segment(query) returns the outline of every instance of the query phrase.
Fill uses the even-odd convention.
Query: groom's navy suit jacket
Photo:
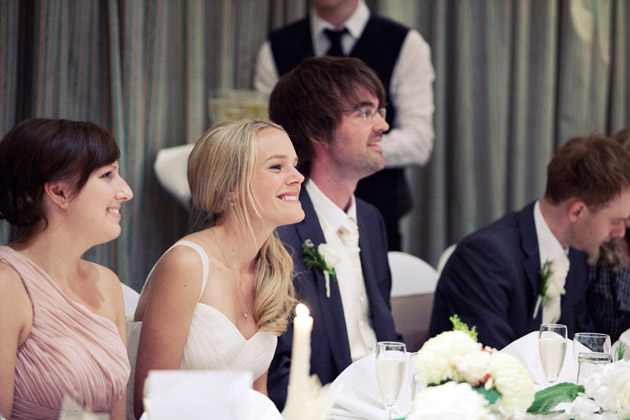
[[[520,211],[510,213],[460,242],[446,264],[437,285],[429,335],[434,335],[452,328],[449,317],[455,313],[471,327],[476,326],[481,344],[500,349],[511,342],[532,331],[538,330],[542,321],[542,307],[534,319],[533,314],[540,287],[540,270],[541,264],[534,215],[534,203],[530,203]],[[579,331],[594,331],[594,324],[588,312],[586,303],[587,283],[587,254],[570,248],[569,254],[570,266],[565,285],[566,292],[561,299],[561,316],[559,323],[567,325],[569,337]]]
[[[311,374],[317,374],[322,384],[330,383],[352,362],[342,303],[337,281],[331,277],[330,286],[330,298],[326,297],[325,277],[319,268],[308,269],[303,259],[302,243],[309,238],[315,246],[326,241],[308,193],[304,188],[300,194],[300,199],[306,218],[297,224],[281,227],[275,230],[294,260],[295,276],[294,283],[298,300],[308,307],[314,320],[311,338],[311,353],[310,368]],[[387,242],[384,224],[381,216],[377,209],[360,199],[356,199],[361,265],[368,298],[372,325],[378,341],[399,340],[400,336],[396,333],[390,307],[391,277],[387,257]],[[285,404],[290,370],[293,331],[291,322],[287,331],[279,337],[276,353],[269,370],[268,381],[269,396],[281,411]]]

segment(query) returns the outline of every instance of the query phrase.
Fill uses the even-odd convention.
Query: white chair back
[[[437,268],[437,270],[438,274],[442,274],[441,273],[448,260],[458,244],[455,243],[446,248],[442,253],[438,261]]]
[[[392,278],[392,290],[391,295],[392,313],[397,331],[402,335],[408,351],[412,352],[418,350],[428,337],[428,332],[433,303],[433,298],[438,276],[437,270],[421,259],[412,255],[396,251],[389,251],[388,257]]]
[[[395,251],[390,251],[388,254],[388,259],[392,276],[392,285],[391,296],[393,297],[435,292],[434,291],[437,283],[438,275],[437,271],[428,263],[417,257],[403,252]]]
[[[162,149],[158,152],[154,166],[154,170],[157,178],[161,186],[180,202],[188,210],[191,196],[187,179],[187,168],[188,158],[195,144],[187,144],[179,146]]]
[[[129,286],[121,282],[122,289],[123,293],[125,313],[126,318],[130,316],[132,317],[134,316],[138,301],[140,296],[139,293]]]

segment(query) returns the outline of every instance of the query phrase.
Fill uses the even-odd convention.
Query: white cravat
[[[362,272],[359,243],[359,233],[356,220],[348,216],[337,230],[337,234],[344,246],[346,255],[343,262],[339,266],[339,279],[338,283],[344,306],[344,313],[346,320],[346,325],[351,352],[351,359],[355,361],[374,351],[376,344],[376,337],[369,320],[369,310],[366,291]]]
[[[343,223],[341,227],[336,231],[339,237],[348,251],[353,254],[355,264],[358,260],[360,266],[359,248],[358,243],[359,239],[359,235],[358,228],[356,221],[352,218],[348,217]]]

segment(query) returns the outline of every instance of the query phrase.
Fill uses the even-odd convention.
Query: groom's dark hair
[[[376,74],[360,59],[348,57],[311,57],[303,60],[296,68],[282,76],[271,93],[269,107],[270,119],[284,128],[292,141],[299,159],[298,169],[307,178],[310,174],[310,162],[313,156],[313,141],[328,143],[332,142],[334,131],[342,120],[342,110],[360,107],[359,93],[362,88],[377,98],[379,102],[378,107],[384,107],[386,97],[384,87]]]
[[[575,137],[569,140],[560,148],[547,167],[547,183],[545,196],[553,205],[573,197],[580,198],[589,208],[596,209],[612,200],[624,190],[630,188],[630,153],[619,143],[609,138],[596,134],[585,137]]]

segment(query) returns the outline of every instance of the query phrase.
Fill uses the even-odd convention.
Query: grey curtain
[[[558,146],[572,136],[596,131],[609,134],[630,123],[629,45],[630,0],[367,0],[372,11],[389,16],[419,30],[431,46],[435,70],[435,149],[427,167],[408,169],[416,206],[404,221],[404,248],[434,264],[445,247],[485,224],[543,194],[546,164]],[[166,248],[187,231],[187,215],[184,209],[157,184],[152,167],[158,149],[194,142],[209,125],[208,99],[217,88],[250,88],[256,53],[269,30],[304,16],[309,9],[307,0],[0,0],[0,134],[4,135],[17,122],[33,116],[91,120],[108,128],[116,137],[122,153],[121,169],[136,197],[122,208],[123,233],[119,239],[91,250],[86,257],[111,267],[125,283],[139,289],[151,267]],[[4,222],[0,223],[0,242],[6,244],[19,235]]]

